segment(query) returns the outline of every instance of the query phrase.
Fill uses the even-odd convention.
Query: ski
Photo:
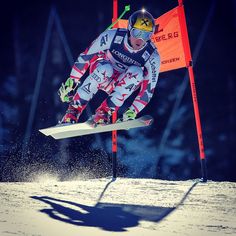
[[[97,125],[95,128],[92,123],[88,121],[83,123],[71,124],[62,124],[47,128],[38,130],[42,133],[47,136],[51,136],[55,139],[61,139],[74,137],[92,134],[97,133],[107,132],[115,130],[128,130],[134,128],[143,127],[151,125],[153,121],[152,117],[148,115],[146,115],[134,120],[130,120],[122,122],[118,122],[113,124],[103,125]]]

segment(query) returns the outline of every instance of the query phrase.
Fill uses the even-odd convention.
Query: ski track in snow
[[[236,183],[230,182],[216,182],[198,183],[193,180],[185,181],[171,181],[147,179],[136,179],[118,178],[115,182],[105,178],[99,179],[76,180],[64,182],[43,179],[39,182],[19,183],[0,183],[0,236],[14,235],[51,236],[73,236],[77,235],[86,236],[98,235],[141,236],[158,235],[162,236],[181,235],[199,235],[203,236],[214,235],[236,235]]]

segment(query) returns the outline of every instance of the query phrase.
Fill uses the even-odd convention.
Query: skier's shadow
[[[169,208],[165,207],[146,206],[140,205],[117,204],[109,203],[98,203],[94,206],[89,206],[82,204],[64,200],[54,198],[46,196],[31,196],[31,198],[41,201],[48,204],[51,208],[43,209],[39,211],[45,213],[52,218],[63,222],[68,223],[79,226],[96,227],[100,228],[107,231],[112,231],[119,232],[126,231],[130,227],[134,227],[138,225],[140,220],[156,222],[160,221],[178,207]],[[178,205],[182,204],[185,199],[195,185],[190,188],[181,201]]]

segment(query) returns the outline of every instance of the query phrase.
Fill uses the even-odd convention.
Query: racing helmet
[[[155,21],[153,17],[148,11],[144,10],[138,10],[131,15],[128,20],[128,32],[131,36],[135,38],[139,38],[145,41],[146,41],[150,40],[152,36],[155,31]]]

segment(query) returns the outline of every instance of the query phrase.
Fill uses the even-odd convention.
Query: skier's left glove
[[[65,83],[62,83],[62,84],[58,91],[58,94],[62,102],[66,102],[69,103],[72,99],[74,95],[74,91],[77,87],[79,83],[78,82],[76,83],[72,78],[68,78]]]
[[[134,112],[136,111],[134,111],[130,108],[123,114],[122,121],[134,120],[136,118],[137,114]]]

